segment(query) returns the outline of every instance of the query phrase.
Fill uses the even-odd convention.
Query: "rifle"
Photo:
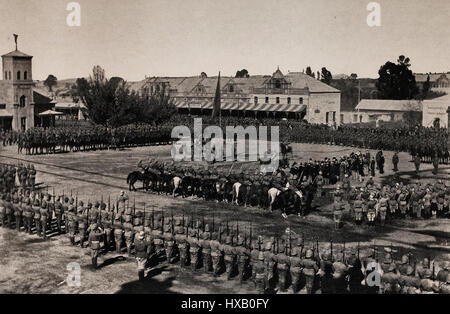
[[[252,235],[252,220],[250,223],[250,237],[249,235],[250,239],[249,238],[250,241],[250,247],[251,245],[253,233]]]
[[[376,252],[375,239],[373,242],[373,252],[374,258],[376,261]]]
[[[316,245],[317,255],[317,259],[320,259],[319,252],[319,247],[318,236],[316,239]]]
[[[228,219],[226,222],[227,236],[229,235],[229,224]]]
[[[330,251],[331,255],[331,260],[333,263],[333,242],[334,241],[330,240],[330,249],[331,253]]]
[[[182,225],[184,228],[185,224],[184,213],[184,209],[183,207],[182,214]]]
[[[212,229],[214,233],[215,231],[215,224],[214,215],[213,213],[212,222]]]
[[[222,223],[220,221],[219,226],[219,242],[221,242],[222,227]]]
[[[345,263],[345,242],[344,240],[343,249],[343,258],[342,262]]]
[[[171,224],[172,234],[174,234],[174,222],[173,213],[173,209],[171,212],[171,217],[172,219]]]
[[[360,258],[360,241],[358,241],[357,253],[358,261]]]

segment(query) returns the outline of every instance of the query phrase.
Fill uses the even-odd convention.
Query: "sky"
[[[65,9],[70,0],[0,0],[0,55],[15,49],[13,34],[19,34],[19,50],[33,56],[33,79],[41,80],[52,74],[61,79],[89,76],[95,64],[104,68],[108,77],[119,76],[131,81],[143,80],[145,76],[195,76],[205,71],[210,76],[219,74],[231,76],[244,67],[252,74],[272,74],[278,66],[285,73],[289,71],[301,71],[309,65],[315,72],[325,67],[334,74],[346,74],[357,73],[359,77],[377,77],[379,67],[387,61],[396,61],[400,53],[410,57],[413,72],[450,72],[450,0],[380,0],[381,27],[369,27],[366,20],[371,12],[367,10],[368,0],[82,0],[78,0],[81,10],[81,27],[69,27],[65,19],[71,13]]]

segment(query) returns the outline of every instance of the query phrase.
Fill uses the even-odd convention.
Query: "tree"
[[[89,119],[95,123],[114,128],[123,125],[140,122],[151,123],[155,123],[160,120],[171,116],[174,112],[175,108],[168,97],[163,95],[157,95],[150,97],[142,96],[138,93],[129,89],[128,85],[123,79],[115,77],[108,80],[104,75],[104,70],[97,66],[93,68],[93,73],[88,80],[81,78],[77,79],[76,84],[76,91],[73,95],[74,99],[80,99],[86,107],[86,112]]]
[[[419,92],[413,73],[409,68],[411,66],[410,59],[402,55],[398,57],[397,64],[389,61],[379,68],[379,77],[376,85],[380,95],[380,98],[387,99],[395,99],[399,100],[408,99],[413,99]]]
[[[53,91],[53,87],[57,86],[57,79],[54,75],[50,74],[44,82],[44,87],[45,85],[48,89],[50,93],[51,92]]]
[[[309,65],[306,69],[306,74],[312,77],[315,77],[314,73],[312,71],[310,66]]]
[[[352,73],[350,76],[350,77],[352,80],[356,80],[358,76],[357,75],[356,73]]]
[[[246,78],[250,77],[250,76],[247,70],[246,69],[242,69],[242,70],[236,72],[236,73],[235,77],[238,78]]]
[[[201,73],[200,77],[203,78],[203,79],[208,77],[206,73],[205,72],[201,72]]]
[[[423,84],[422,97],[424,99],[426,99],[430,90],[431,85],[430,82],[430,77],[428,74],[426,82]]]
[[[316,76],[317,80],[320,80],[320,73],[321,72],[317,71],[317,78]]]
[[[326,67],[323,67],[321,70],[321,81],[327,84],[330,84],[332,79],[332,75],[331,72],[326,69]]]

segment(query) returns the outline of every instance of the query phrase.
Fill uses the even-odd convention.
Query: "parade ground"
[[[84,201],[109,200],[114,203],[122,189],[127,192],[131,204],[136,204],[136,210],[145,210],[163,211],[165,215],[181,215],[203,217],[210,222],[213,216],[216,225],[227,220],[231,225],[238,221],[240,230],[253,230],[254,235],[280,236],[288,226],[297,234],[304,233],[306,245],[318,237],[319,245],[324,245],[331,240],[338,245],[345,242],[347,248],[356,248],[359,242],[361,249],[375,247],[381,254],[385,246],[392,247],[397,258],[409,252],[416,258],[430,257],[439,259],[450,252],[450,219],[414,220],[410,219],[396,220],[383,227],[355,226],[348,213],[344,213],[344,224],[342,229],[335,232],[331,208],[331,194],[316,202],[317,208],[306,217],[290,216],[285,220],[279,211],[269,212],[259,209],[194,199],[159,195],[146,191],[129,192],[126,180],[128,173],[137,170],[138,161],[151,158],[170,160],[170,146],[141,147],[119,150],[63,153],[51,155],[33,155],[17,154],[17,146],[0,147],[0,162],[17,165],[17,163],[33,163],[37,172],[36,181],[39,189],[60,195],[70,195]],[[143,283],[138,281],[134,259],[111,252],[99,258],[99,269],[94,271],[90,265],[89,250],[71,246],[67,237],[63,235],[52,235],[47,242],[34,235],[27,235],[2,228],[0,232],[0,264],[2,268],[0,275],[0,293],[198,293],[255,293],[254,283],[246,282],[240,285],[238,280],[227,281],[224,276],[216,278],[200,272],[194,273],[189,270],[181,270],[178,266],[162,264],[150,269]],[[440,165],[438,175],[432,175],[432,165],[422,163],[419,176],[415,176],[414,166],[408,153],[399,153],[399,172],[394,176],[391,160],[393,153],[385,151],[385,174],[381,175],[377,172],[374,182],[386,184],[398,179],[407,184],[419,179],[424,183],[440,178],[450,185],[450,165]],[[361,149],[350,147],[309,144],[293,144],[293,161],[301,162],[342,156]],[[68,274],[67,265],[74,262],[81,266],[81,286],[69,287],[66,281]],[[231,163],[224,163],[217,166],[231,167]],[[330,186],[325,189],[331,193],[335,188]],[[142,184],[137,182],[136,187],[141,188]],[[377,153],[371,149],[372,157]],[[361,185],[355,181],[351,185]]]

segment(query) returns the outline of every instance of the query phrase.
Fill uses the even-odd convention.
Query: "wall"
[[[449,113],[447,111],[449,110],[450,102],[436,101],[435,102],[431,101],[423,101],[423,120],[422,125],[426,127],[432,127],[435,119],[440,119],[440,127],[448,128]]]
[[[316,124],[325,124],[326,120],[327,112],[329,112],[329,116],[328,125],[333,125],[333,112],[335,112],[335,119],[336,125],[340,125],[340,93],[311,93],[309,99],[306,116],[305,118],[309,123]]]

